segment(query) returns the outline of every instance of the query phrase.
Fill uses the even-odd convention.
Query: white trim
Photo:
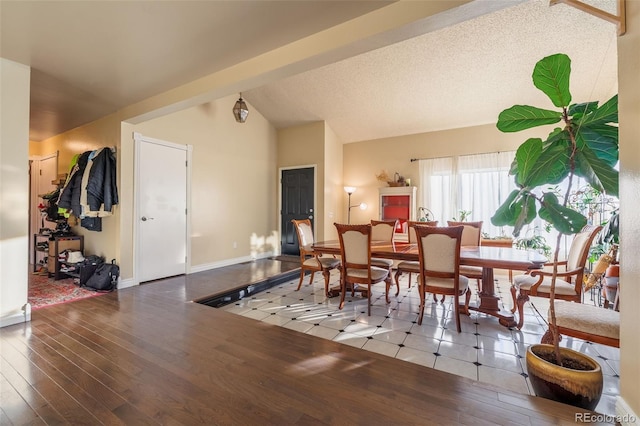
[[[120,290],[138,285],[140,284],[136,283],[133,278],[124,279],[120,278],[117,287],[118,290]]]
[[[186,207],[187,211],[186,218],[185,241],[186,249],[185,274],[190,273],[191,249],[190,241],[191,229],[191,192],[192,156],[193,146],[188,144],[184,145],[145,136],[137,132],[133,132],[134,146],[134,195],[133,218],[133,240],[134,248],[133,253],[134,257],[133,262],[133,277],[131,283],[129,278],[126,282],[120,284],[118,288],[125,288],[139,285],[140,281],[137,267],[140,256],[139,249],[139,228],[137,218],[139,214],[140,195],[138,191],[138,187],[140,180],[139,160],[140,158],[140,142],[151,143],[179,150],[186,151],[187,162],[186,169]]]
[[[271,257],[275,255],[273,252],[266,252],[256,256],[247,256],[235,258],[227,259],[220,261],[211,263],[196,265],[191,267],[190,273],[197,273],[219,268],[233,265],[253,261],[259,259],[263,259]]]
[[[305,165],[282,167],[279,168],[278,191],[278,209],[279,213],[278,218],[278,230],[279,242],[282,242],[282,227],[281,229],[282,221],[282,183],[283,171],[288,170],[295,170],[305,168],[313,168],[314,189],[313,206],[314,212],[313,213],[314,218],[313,222],[314,228],[313,230],[315,235],[315,230],[316,218],[318,217],[317,204],[318,185],[317,172],[318,169],[317,164],[311,164],[309,165]],[[277,255],[281,254],[280,245],[276,249]]]
[[[636,426],[640,425],[639,418],[638,416],[631,408],[622,397],[618,396],[616,400],[616,418],[614,420],[624,426]]]
[[[21,311],[10,314],[1,318],[0,319],[0,328],[16,324],[23,323],[31,321],[31,305],[27,302],[23,307]]]

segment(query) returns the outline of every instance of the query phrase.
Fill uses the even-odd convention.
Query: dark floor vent
[[[216,295],[208,298],[204,298],[197,301],[198,303],[213,307],[218,308],[242,299],[249,296],[262,292],[268,289],[293,279],[299,276],[299,269],[297,270],[293,270],[267,279],[259,282],[253,283],[225,293]]]

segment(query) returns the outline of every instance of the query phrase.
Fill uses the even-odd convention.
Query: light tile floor
[[[307,277],[300,291],[296,291],[298,280],[293,280],[220,308],[229,312],[378,353],[483,382],[491,383],[516,392],[533,395],[531,384],[527,376],[524,356],[528,345],[539,342],[546,329],[544,322],[529,303],[525,307],[525,321],[522,330],[504,328],[493,316],[472,312],[470,317],[461,316],[462,332],[457,334],[450,296],[444,303],[428,303],[422,325],[417,324],[419,297],[415,282],[409,290],[407,275],[401,276],[399,297],[393,297],[396,287],[392,287],[391,303],[387,305],[384,299],[384,283],[373,286],[371,316],[367,316],[366,298],[347,295],[344,310],[338,310],[339,298],[325,298],[323,277],[316,273],[316,278],[310,286]],[[595,411],[609,415],[615,415],[615,401],[619,391],[620,354],[618,349],[564,336],[561,345],[590,355],[600,363],[604,373],[604,393]],[[508,277],[497,275],[496,290],[501,296],[505,309],[512,306]],[[549,299],[531,298],[539,312],[547,312]],[[338,274],[334,271],[331,276],[331,286],[338,285]]]

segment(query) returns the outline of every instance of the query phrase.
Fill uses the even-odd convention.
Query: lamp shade
[[[240,123],[244,123],[248,116],[249,110],[240,93],[239,99],[236,102],[233,108],[233,113],[236,121]]]
[[[349,194],[353,194],[356,190],[356,187],[350,186],[345,186],[344,188],[345,192]]]

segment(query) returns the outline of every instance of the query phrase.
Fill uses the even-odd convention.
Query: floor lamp
[[[355,207],[359,207],[361,210],[365,210],[367,208],[367,204],[365,203],[361,203],[357,205],[351,205],[351,195],[355,192],[357,188],[355,187],[349,186],[345,186],[344,189],[345,191],[348,195],[348,224],[350,224],[350,212],[351,208]]]

